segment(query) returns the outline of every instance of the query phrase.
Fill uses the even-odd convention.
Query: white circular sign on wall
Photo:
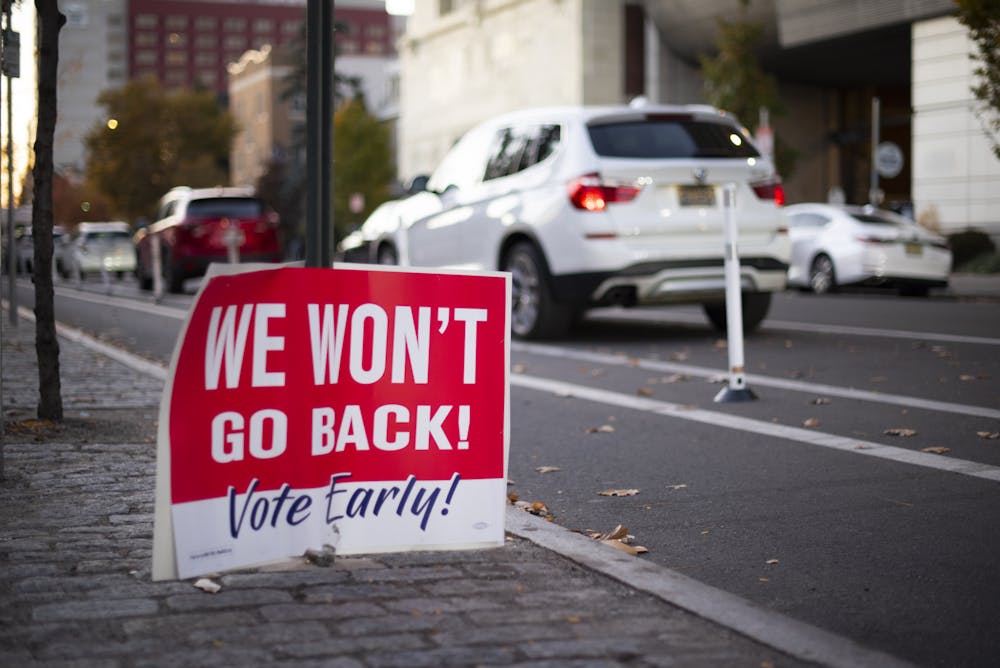
[[[892,178],[898,176],[902,170],[904,163],[904,158],[903,153],[899,146],[892,142],[881,142],[876,149],[876,168],[879,175],[884,178]]]

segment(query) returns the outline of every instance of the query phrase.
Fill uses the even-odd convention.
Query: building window
[[[135,28],[154,28],[158,27],[158,16],[154,14],[137,14],[135,18]]]
[[[158,43],[158,34],[154,32],[136,32],[134,38],[134,43],[136,47],[155,47]]]
[[[275,29],[275,22],[271,19],[261,18],[259,19],[255,19],[253,23],[253,33],[272,33]]]
[[[152,50],[139,50],[135,52],[134,60],[137,65],[155,65],[158,61],[158,55],[156,51]]]
[[[301,28],[301,21],[293,20],[284,21],[282,25],[282,33],[286,35],[296,35],[300,32]]]
[[[368,38],[373,39],[381,39],[385,37],[386,31],[384,26],[380,25],[368,25],[365,29],[365,33]]]
[[[183,15],[170,15],[165,18],[164,25],[167,30],[181,30],[187,27],[188,23],[188,17]]]
[[[195,29],[200,31],[215,30],[218,24],[216,17],[206,16],[200,16],[195,18]]]
[[[359,48],[357,42],[353,40],[345,40],[339,43],[340,51],[343,54],[355,54],[359,52]]]
[[[245,37],[241,35],[227,35],[224,40],[224,47],[227,49],[245,49],[246,47],[247,41]]]
[[[374,55],[378,55],[384,53],[384,43],[375,41],[370,41],[366,43],[365,50],[367,54]]]
[[[207,87],[214,88],[218,79],[218,73],[214,70],[207,70],[200,70],[197,76],[200,82]]]
[[[217,59],[216,54],[209,52],[200,52],[195,55],[194,61],[196,66],[201,67],[214,67],[217,63]]]
[[[217,44],[217,39],[215,35],[211,34],[201,34],[196,36],[195,41],[195,47],[203,49],[214,49]]]
[[[185,70],[179,69],[173,69],[167,71],[165,78],[166,83],[170,85],[183,85],[187,83],[187,75]]]
[[[167,65],[174,66],[181,66],[187,64],[187,51],[170,51],[165,54],[165,61]]]
[[[229,17],[225,19],[223,27],[225,32],[242,32],[246,30],[246,19],[243,17]]]
[[[118,14],[112,14],[107,16],[107,25],[116,27],[117,26],[123,26],[123,17]]]
[[[167,41],[170,47],[181,48],[186,47],[188,42],[186,34],[177,32],[168,34]]]

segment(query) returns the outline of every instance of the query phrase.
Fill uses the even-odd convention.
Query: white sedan
[[[792,255],[788,278],[789,286],[811,289],[815,293],[831,292],[840,286],[851,285],[889,287],[897,289],[904,295],[926,296],[931,287],[946,287],[953,258],[946,239],[897,214],[867,206],[839,206],[824,204],[795,204],[785,208],[792,245]]]

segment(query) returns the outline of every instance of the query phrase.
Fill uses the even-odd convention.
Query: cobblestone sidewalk
[[[37,386],[32,320],[22,317],[16,329],[3,325],[2,355],[5,479],[0,486],[0,666],[199,666],[270,665],[342,667],[369,666],[710,666],[787,667],[807,664],[511,534],[503,548],[481,551],[414,553],[336,559],[330,568],[303,563],[288,571],[249,570],[213,578],[222,588],[215,594],[196,589],[191,581],[152,582],[150,577],[155,459],[155,425],[161,382],[61,336],[61,378],[66,420],[58,425],[34,420]]]

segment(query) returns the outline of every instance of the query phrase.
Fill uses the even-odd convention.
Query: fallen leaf
[[[678,490],[687,488],[689,486],[686,484],[675,484],[671,485],[668,485],[668,488],[672,490]]]
[[[679,352],[674,352],[670,354],[669,358],[673,361],[687,361],[689,358],[689,353],[685,351],[681,351]]]
[[[548,473],[561,471],[561,468],[556,466],[541,466],[536,468],[536,472],[543,473]]]
[[[996,431],[992,432],[984,431],[977,431],[977,435],[981,438],[991,440],[995,440],[1000,439],[1000,432]]]
[[[527,367],[523,364],[514,364],[511,369],[513,373],[524,373]]]
[[[973,381],[977,380],[977,377],[973,375],[967,374],[962,374],[959,376],[959,380],[964,382]]]
[[[514,492],[510,492],[507,496],[509,502],[513,504],[517,502],[519,500],[519,496],[518,494]]]
[[[193,586],[206,592],[214,594],[221,590],[222,586],[208,578],[201,578],[193,583]]]
[[[639,489],[610,489],[598,492],[598,494],[603,496],[618,497],[634,496],[639,493]]]
[[[728,375],[722,374],[718,374],[708,377],[705,381],[711,384],[720,384],[728,382]]]
[[[650,397],[654,395],[654,391],[648,388],[637,388],[637,395],[643,396]]]
[[[566,622],[573,624],[580,623],[582,620],[582,618],[578,616],[570,616],[566,618]]]
[[[775,565],[779,564],[779,560],[777,559],[770,559],[765,562],[765,563],[769,565]]]
[[[884,376],[876,376],[869,378],[870,382],[875,383],[883,383],[889,381],[888,377]]]
[[[823,397],[819,397],[811,400],[809,403],[813,405],[827,405],[831,403],[831,399]]]
[[[620,540],[602,540],[601,543],[610,546],[634,556],[649,551],[645,548],[640,546],[632,546]]]
[[[930,446],[932,447],[923,448],[921,452],[925,452],[935,454],[944,454],[950,452],[950,448],[939,446]]]
[[[713,344],[713,348],[716,350],[722,350],[728,348],[728,344],[727,340],[723,339],[717,339]]]
[[[662,383],[667,383],[669,384],[686,381],[690,379],[690,377],[686,375],[682,374],[672,374],[672,375],[664,377],[661,380]]]
[[[759,582],[764,583],[768,583],[770,579],[762,577],[758,579]]]
[[[906,428],[890,428],[883,431],[885,435],[906,437],[910,437],[916,435],[917,431],[912,429]]]
[[[820,422],[817,418],[807,418],[803,423],[803,427],[815,427],[819,426]]]
[[[586,433],[611,433],[615,431],[614,427],[606,424],[595,427],[591,427],[586,430]]]

